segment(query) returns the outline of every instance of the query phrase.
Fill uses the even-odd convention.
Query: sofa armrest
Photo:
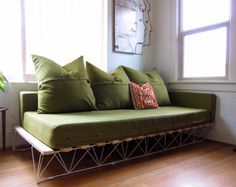
[[[21,91],[20,94],[20,102],[19,100],[20,108],[20,121],[22,125],[24,114],[24,112],[29,111],[37,111],[38,105],[38,96],[37,91]]]
[[[210,111],[210,122],[214,122],[215,120],[216,102],[216,96],[215,94],[205,93],[200,93],[182,92],[169,92],[170,98],[172,105],[177,106],[189,107],[194,108],[205,109],[209,111]]]

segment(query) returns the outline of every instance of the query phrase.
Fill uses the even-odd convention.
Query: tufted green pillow
[[[86,62],[86,65],[88,74],[91,84],[92,89],[95,95],[97,108],[102,110],[113,109],[117,109],[132,108],[132,101],[129,86],[130,83],[128,78],[122,67],[119,67],[112,72],[111,73],[107,73],[101,70],[95,66],[88,62]]]
[[[154,90],[159,105],[170,105],[170,100],[167,89],[163,80],[157,72],[157,70],[155,69],[153,69],[144,73],[128,67],[122,66],[124,70],[129,78],[130,81],[138,84],[141,86],[146,83],[150,83],[152,86]]]
[[[95,103],[95,99],[91,88],[89,82],[87,74],[84,65],[83,58],[82,56],[72,62],[67,64],[63,67],[51,60],[42,56],[32,55],[32,58],[35,66],[37,81],[38,79],[38,113],[56,113],[67,112],[86,111],[96,109]]]

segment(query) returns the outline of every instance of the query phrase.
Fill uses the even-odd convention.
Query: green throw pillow
[[[83,58],[82,56],[72,62],[67,64],[63,67],[51,60],[42,56],[32,55],[32,58],[35,66],[37,81],[38,79],[38,113],[56,113],[67,112],[86,111],[96,109],[95,102],[95,98],[91,89],[86,71],[84,64]]]
[[[129,87],[130,82],[129,79],[124,71],[122,67],[119,67],[112,72],[111,73],[107,73],[101,70],[95,66],[88,62],[86,62],[86,65],[88,74],[92,89],[94,93],[96,100],[96,104],[97,108],[102,110],[115,109],[133,108],[132,102],[131,95]]]
[[[157,72],[157,70],[155,69],[153,69],[144,73],[128,67],[122,66],[124,70],[129,78],[130,81],[138,84],[141,86],[146,83],[150,83],[152,86],[154,91],[157,98],[158,103],[160,106],[163,105],[170,105],[170,100],[167,89],[163,80]]]

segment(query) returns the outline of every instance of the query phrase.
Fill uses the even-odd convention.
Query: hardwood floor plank
[[[89,171],[55,179],[50,181],[37,184],[35,182],[30,152],[11,152],[13,151],[0,152],[0,187],[28,186],[33,187],[37,186],[44,187],[73,187],[77,186],[86,187],[137,187],[158,187],[156,186],[165,187],[218,187],[236,187],[236,153],[232,151],[233,147],[234,146],[209,141],[197,144],[174,150],[162,153],[152,156],[116,165]]]

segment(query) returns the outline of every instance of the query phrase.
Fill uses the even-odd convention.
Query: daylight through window
[[[29,81],[34,79],[34,68],[31,58],[31,54],[41,55],[51,59],[62,65],[67,63],[77,58],[81,55],[87,60],[101,68],[106,69],[106,16],[106,0],[49,0],[0,0],[0,21],[1,25],[0,36],[0,42],[1,56],[0,68],[12,82],[22,80]]]

